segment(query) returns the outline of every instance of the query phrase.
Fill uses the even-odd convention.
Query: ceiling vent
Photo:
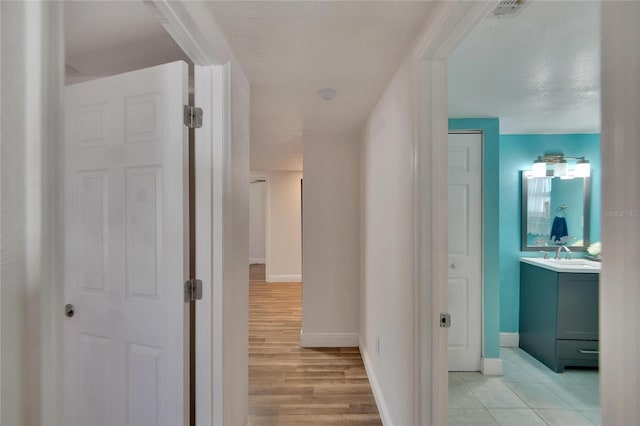
[[[526,0],[503,0],[499,2],[497,7],[493,10],[489,16],[491,18],[495,18],[499,19],[506,18],[512,19],[516,17],[521,14],[523,10],[527,8],[531,2]]]

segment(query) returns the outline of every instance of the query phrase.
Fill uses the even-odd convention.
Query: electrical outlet
[[[379,356],[380,350],[380,337],[376,337],[376,354],[378,354]]]

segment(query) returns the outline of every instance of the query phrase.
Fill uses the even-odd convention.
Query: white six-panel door
[[[64,203],[65,207],[65,303],[75,306],[74,317],[65,318],[64,335],[65,425],[181,425],[185,419],[185,379],[185,309],[183,285],[188,276],[188,253],[187,128],[183,125],[182,110],[188,95],[188,70],[184,61],[68,86],[65,95]]]
[[[448,361],[449,371],[480,371],[481,354],[482,300],[482,175],[482,133],[450,133],[448,153],[448,195],[449,199],[448,214],[448,248],[449,252],[448,295],[448,311],[451,315],[451,326],[449,330]]]

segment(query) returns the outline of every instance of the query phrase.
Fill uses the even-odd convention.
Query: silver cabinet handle
[[[579,352],[582,354],[599,354],[599,350],[592,350],[582,349],[578,349],[578,353]]]

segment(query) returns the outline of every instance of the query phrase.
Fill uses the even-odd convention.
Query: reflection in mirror
[[[522,175],[522,232],[521,247],[522,251],[543,250],[553,250],[562,245],[570,247],[574,251],[584,251],[589,244],[589,178],[582,178],[564,179],[550,177],[528,178]]]

